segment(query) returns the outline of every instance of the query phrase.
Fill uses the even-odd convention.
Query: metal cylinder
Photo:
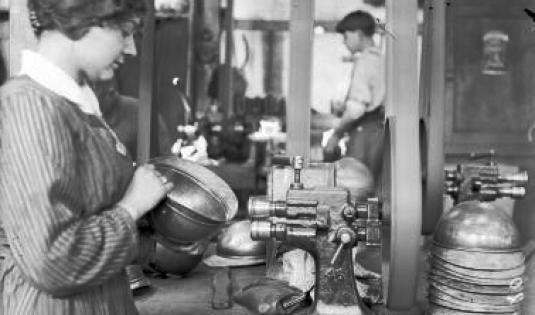
[[[316,230],[315,228],[307,227],[300,227],[288,226],[286,230],[286,237],[291,236],[291,237],[300,238],[311,238],[316,237]]]
[[[316,236],[316,228],[314,227],[292,226],[284,223],[280,223],[274,224],[269,221],[257,220],[251,220],[251,238],[254,240],[265,240],[270,238],[274,238],[281,241],[285,240],[289,237],[301,238],[310,238]]]
[[[265,240],[271,238],[271,231],[272,225],[269,221],[252,220],[251,223],[251,238],[254,240]]]
[[[526,193],[526,189],[523,187],[518,187],[514,186],[516,187],[503,187],[499,189],[499,195],[503,197],[509,197],[515,199],[521,199],[525,197]]]
[[[250,197],[248,203],[248,213],[250,218],[255,218],[262,219],[267,218],[271,216],[283,216],[286,212],[286,203],[281,201],[277,202],[274,202],[266,200],[265,197]]]
[[[529,178],[527,171],[517,173],[503,176],[500,176],[498,180],[501,182],[510,183],[517,185],[527,185]]]

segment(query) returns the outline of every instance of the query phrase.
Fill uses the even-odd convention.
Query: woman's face
[[[92,27],[86,35],[78,41],[75,42],[76,55],[78,56],[78,63],[80,71],[91,81],[110,80],[114,75],[114,71],[124,62],[124,54],[136,55],[136,49],[133,37],[134,22],[131,27],[124,26],[120,27],[110,26],[104,26]]]

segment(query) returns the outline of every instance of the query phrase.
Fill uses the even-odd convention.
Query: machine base
[[[374,314],[368,309],[362,309],[355,305],[346,307],[339,305],[328,305],[318,301],[314,315],[349,315],[347,314],[356,315],[369,315]]]

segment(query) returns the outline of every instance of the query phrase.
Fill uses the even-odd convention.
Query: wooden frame
[[[154,76],[155,27],[155,19],[154,0],[147,0],[147,11],[144,22],[143,37],[141,56],[139,91],[139,106],[138,122],[137,145],[137,161],[141,162],[146,161],[152,156],[156,149],[155,147],[158,142],[155,138],[157,134],[154,130],[156,126],[156,110],[154,107]]]
[[[313,29],[315,0],[292,0],[291,4],[290,35],[290,66],[289,93],[287,105],[287,154],[290,156],[301,155],[308,161],[310,154],[310,122],[311,94]]]

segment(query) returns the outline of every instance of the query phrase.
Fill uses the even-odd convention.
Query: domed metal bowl
[[[454,207],[439,220],[434,236],[434,242],[436,246],[440,246],[445,248],[491,252],[508,252],[519,251],[521,247],[520,234],[509,216],[499,208],[489,203],[484,203],[476,201],[469,201],[458,204]]]
[[[194,250],[186,250],[176,249],[171,246],[163,246],[160,242],[156,242],[155,252],[150,265],[154,269],[159,272],[172,274],[175,275],[185,275],[191,271],[199,264],[203,257],[204,252],[207,247],[203,244],[197,245],[198,248]]]
[[[238,208],[237,198],[229,186],[219,177],[214,173],[206,168],[193,162],[173,157],[152,159],[149,163],[154,164],[155,168],[175,184],[173,189],[156,209],[150,212],[150,222],[157,235],[172,243],[181,244],[188,244],[204,238],[208,238],[218,232],[221,227],[235,216]]]
[[[335,162],[336,172],[336,186],[343,187],[349,190],[353,198],[361,199],[367,197],[374,189],[374,182],[373,175],[365,164],[355,158],[349,157],[345,157]]]
[[[261,258],[265,258],[266,252],[266,248],[265,241],[253,241],[250,235],[251,231],[251,223],[247,220],[242,221],[238,221],[231,224],[225,229],[222,230],[219,236],[216,251],[217,255],[227,258],[249,258],[254,259]]]

